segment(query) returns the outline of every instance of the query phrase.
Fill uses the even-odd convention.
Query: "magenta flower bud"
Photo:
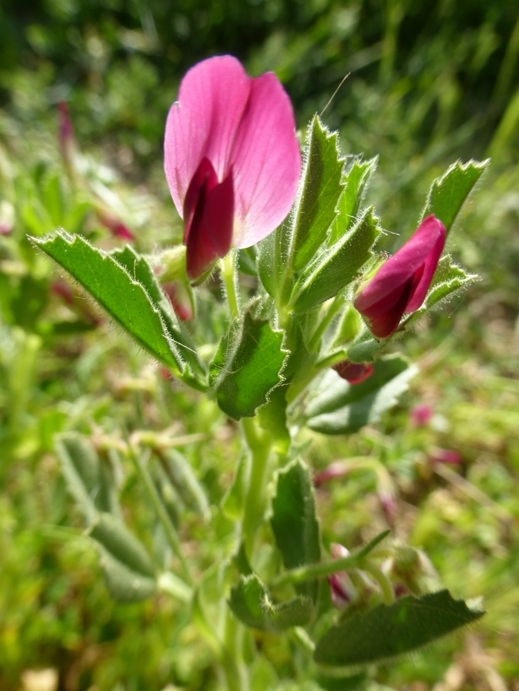
[[[162,289],[169,299],[172,306],[178,318],[182,321],[187,321],[193,318],[193,312],[191,304],[188,297],[183,289],[181,284],[172,282],[167,282],[162,284]]]
[[[129,229],[117,216],[110,211],[99,206],[97,210],[97,215],[99,223],[109,230],[112,235],[117,238],[131,242],[135,240],[133,233]]]
[[[395,522],[397,508],[395,498],[392,492],[384,488],[379,491],[378,496],[380,503],[382,509],[387,521],[389,525],[393,526]]]
[[[56,281],[52,282],[50,287],[52,294],[60,298],[69,306],[73,306],[75,302],[74,295],[69,283],[62,279],[57,279]]]
[[[0,235],[3,236],[7,236],[11,234],[13,227],[13,223],[7,220],[0,218]]]
[[[348,360],[346,360],[333,366],[333,368],[339,375],[339,376],[353,385],[358,384],[366,380],[370,376],[371,376],[374,370],[373,365],[369,363],[354,363]]]
[[[328,575],[327,579],[330,587],[330,593],[333,604],[339,609],[343,609],[356,600],[358,596],[357,590],[349,576],[344,572],[340,572],[334,574]],[[349,556],[349,551],[343,546],[337,543],[332,543],[331,546],[332,559],[339,559]]]
[[[410,418],[413,425],[417,427],[422,427],[427,425],[431,419],[433,414],[432,408],[426,404],[418,404],[412,408],[410,412]]]
[[[187,72],[180,85],[178,100],[169,110],[165,135],[165,173],[173,201],[184,222],[184,241],[188,277],[192,280],[202,277],[219,257],[225,256],[232,246],[239,248],[249,247],[265,237],[279,225],[289,212],[295,197],[301,165],[301,158],[295,131],[293,110],[287,94],[274,74],[268,73],[250,79],[237,59],[227,55],[210,58],[197,64]]]
[[[72,123],[70,117],[67,103],[63,102],[59,102],[57,105],[59,113],[59,145],[62,157],[67,167],[71,168],[73,165],[76,149],[75,141]]]
[[[351,466],[346,463],[339,461],[337,461],[332,463],[322,470],[316,472],[313,479],[315,487],[319,487],[331,480],[345,477],[351,470]]]
[[[369,282],[360,292],[354,300],[354,305],[366,321],[375,338],[387,338],[395,332],[404,313],[411,313],[420,308],[424,301],[445,244],[446,232],[444,225],[434,215],[429,215],[422,222],[412,237],[391,257],[386,261]]]
[[[461,454],[454,450],[450,450],[446,449],[436,448],[429,453],[429,458],[432,463],[439,463],[451,465],[459,465],[462,460]]]

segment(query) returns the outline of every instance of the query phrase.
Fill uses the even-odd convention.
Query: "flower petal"
[[[242,121],[249,98],[252,80],[248,77],[239,61],[231,56],[218,56],[198,63],[185,74],[180,86],[178,100],[170,109],[167,120],[164,145],[165,155],[165,173],[172,197],[178,212],[183,218],[183,202],[191,181],[203,159],[207,158],[211,163],[220,181],[226,177],[230,166],[230,159],[238,129]]]
[[[427,240],[423,240],[424,244],[433,245],[427,255],[421,277],[406,308],[406,312],[414,312],[421,306],[425,298],[445,245],[446,237],[446,230],[443,224],[436,218],[432,214],[424,219],[414,236],[420,233],[422,238],[426,236]],[[418,241],[422,241],[420,237]]]
[[[184,242],[187,248],[186,257],[187,276],[194,281],[208,270],[217,258],[225,256],[231,247],[232,241],[234,206],[234,197],[232,169],[227,177],[220,184],[210,162],[204,158],[196,172],[187,191],[184,203],[185,225]]]
[[[292,107],[288,96],[274,73],[268,73],[252,80],[248,105],[237,133],[233,149],[232,162],[235,184],[235,212],[236,218],[233,245],[241,248],[251,246],[266,236],[280,224],[289,212],[295,197],[301,166],[301,155],[295,132],[295,123]]]

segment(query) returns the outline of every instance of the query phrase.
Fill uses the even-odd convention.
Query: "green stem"
[[[241,422],[245,440],[251,455],[251,470],[245,504],[242,528],[248,554],[252,554],[256,532],[262,521],[266,506],[265,488],[268,465],[272,444],[270,437],[259,429],[254,419],[245,417]]]
[[[394,602],[395,598],[394,592],[391,583],[384,573],[374,564],[366,560],[363,564],[363,570],[368,573],[374,578],[381,589],[385,604],[391,604]]]
[[[172,596],[181,602],[185,604],[189,603],[192,597],[192,590],[184,582],[171,572],[163,572],[158,579],[158,589],[162,592],[164,592]]]
[[[299,646],[303,650],[309,655],[313,655],[315,651],[315,645],[305,629],[301,627],[294,627],[291,631],[292,638]]]
[[[175,528],[163,506],[160,498],[146,466],[135,452],[129,444],[129,454],[133,461],[137,471],[141,479],[145,490],[159,520],[165,532],[166,537],[170,545],[180,564],[184,578],[187,581],[188,585],[192,585],[192,579],[181,549],[180,541]]]
[[[230,312],[231,320],[236,318],[240,315],[238,292],[237,287],[236,258],[236,252],[232,250],[220,261],[222,278]]]
[[[386,530],[378,535],[366,545],[355,551],[347,557],[309,565],[286,571],[272,581],[271,585],[275,587],[291,583],[298,583],[333,574],[337,572],[357,568],[364,568],[365,558],[379,543],[389,535],[390,531]]]
[[[344,304],[344,299],[342,295],[337,295],[327,310],[324,316],[310,339],[309,348],[312,352],[316,350],[320,347],[320,340],[331,322],[333,318]]]
[[[226,679],[228,688],[240,691],[245,691],[249,687],[247,671],[243,661],[242,651],[243,643],[244,627],[235,617],[225,601],[224,603],[225,609],[224,630],[223,634],[224,642],[224,652],[222,658],[222,666]]]

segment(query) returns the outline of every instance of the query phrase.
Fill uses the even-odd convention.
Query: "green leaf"
[[[160,287],[152,269],[144,257],[138,255],[130,245],[126,245],[123,249],[118,249],[110,253],[117,263],[127,270],[131,277],[143,286],[155,308],[159,311],[163,324],[172,340],[176,345],[184,360],[200,375],[205,376],[205,372],[202,364],[198,357],[195,345],[172,309],[171,304]]]
[[[332,297],[358,277],[358,273],[361,268],[371,256],[371,249],[380,232],[378,218],[374,215],[373,208],[368,208],[350,230],[343,234],[336,243],[318,256],[302,273],[294,288],[290,302],[296,312],[302,312],[313,309]],[[334,222],[334,225],[347,224],[347,220],[339,215]]]
[[[251,469],[251,461],[249,453],[243,452],[239,458],[237,468],[233,478],[232,482],[222,500],[221,505],[223,513],[232,521],[239,521],[242,517],[243,511],[249,486]]]
[[[368,183],[376,168],[377,162],[376,158],[364,161],[359,156],[354,158],[342,180],[345,187],[338,201],[337,214],[343,221],[343,223],[334,223],[330,231],[328,244],[332,245],[339,240],[342,235],[356,222]]]
[[[214,384],[218,403],[222,411],[235,420],[255,415],[257,408],[267,402],[269,394],[282,380],[281,373],[288,353],[283,348],[283,332],[272,328],[268,320],[256,319],[247,311],[239,323],[233,322],[230,326],[230,331],[222,339],[225,348],[220,348],[210,368],[214,376],[217,370],[222,368]]]
[[[258,410],[258,418],[261,427],[268,432],[273,442],[273,448],[275,452],[281,455],[287,455],[290,445],[291,439],[287,421],[287,414],[286,387],[279,386],[271,392],[269,402]]]
[[[158,360],[179,375],[184,371],[184,364],[176,345],[167,330],[160,312],[141,283],[129,273],[127,269],[117,262],[115,258],[103,251],[95,248],[80,235],[72,236],[64,231],[59,231],[44,238],[32,238],[32,242],[47,254],[80,283],[105,310],[117,322],[144,348]]]
[[[422,307],[406,319],[403,326],[408,326],[417,321],[429,310],[458,291],[466,288],[478,280],[478,276],[474,274],[469,274],[461,267],[453,263],[451,255],[446,255],[441,258],[432,283]]]
[[[328,676],[322,673],[317,675],[317,681],[321,690],[325,691],[364,691],[369,688],[367,673],[364,672],[352,675],[350,671],[350,675],[330,675]]]
[[[148,554],[140,542],[131,534],[123,523],[109,514],[101,513],[93,524],[87,534],[97,543],[101,558],[101,563],[111,595],[120,602],[135,602],[151,596],[154,592],[156,587],[155,570]]]
[[[190,462],[180,453],[173,448],[162,453],[162,465],[166,475],[180,496],[190,508],[200,514],[200,516],[207,520],[210,514],[208,499],[203,486],[198,479]]]
[[[239,620],[250,627],[262,630],[279,631],[295,626],[302,626],[309,622],[313,609],[311,600],[306,597],[298,596],[288,602],[276,603],[272,600],[266,588],[256,574],[246,576],[241,576],[238,585],[232,588],[229,603],[230,608]]]
[[[413,651],[461,627],[466,626],[480,618],[485,613],[478,604],[453,599],[447,590],[419,597],[405,597],[390,605],[381,605],[365,613],[356,614],[331,628],[318,643],[314,656],[315,661],[323,665],[340,666],[355,666],[379,663]]]
[[[277,476],[276,491],[272,501],[272,514],[271,522],[277,546],[281,553],[286,569],[292,569],[320,561],[320,545],[319,526],[316,514],[313,488],[309,470],[300,460],[295,460],[285,469],[279,472]],[[296,584],[296,589],[300,595],[310,597],[315,603],[318,593],[318,585],[317,580]]]
[[[328,370],[319,383],[314,397],[310,400],[306,409],[307,423],[308,427],[324,434],[346,434],[355,432],[365,425],[376,422],[386,410],[390,409],[396,403],[399,396],[407,390],[409,381],[417,372],[417,368],[410,365],[406,359],[399,355],[390,355],[375,362],[373,374],[362,383],[353,385],[345,381],[333,370]]]
[[[56,451],[68,488],[76,501],[85,517],[87,524],[93,523],[99,512],[113,512],[118,513],[118,507],[112,475],[103,465],[88,438],[72,432],[58,435],[56,442]]]
[[[294,216],[290,245],[290,253],[293,258],[293,264],[289,269],[297,271],[303,268],[315,255],[321,245],[325,243],[328,229],[336,215],[335,210],[343,188],[341,181],[344,163],[344,158],[341,157],[338,142],[338,134],[327,129],[316,114],[310,124],[304,156],[304,164],[300,186],[301,192]]]
[[[490,158],[482,162],[471,160],[464,164],[459,161],[450,166],[444,175],[434,181],[428,193],[426,204],[422,212],[421,221],[429,214],[434,214],[445,226],[448,233],[451,229],[463,205],[484,171],[490,165]]]

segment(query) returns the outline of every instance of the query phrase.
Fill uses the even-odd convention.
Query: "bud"
[[[404,545],[397,545],[394,549],[394,555],[383,564],[383,571],[393,584],[394,592],[404,594],[412,593],[419,596],[439,589],[439,581],[437,573],[427,555],[420,549]]]
[[[176,282],[167,282],[162,284],[162,289],[169,299],[174,310],[179,320],[187,321],[193,318],[193,311],[190,297],[186,288],[180,281]]]
[[[60,151],[67,170],[71,175],[74,170],[77,153],[72,123],[69,114],[68,106],[66,102],[61,102],[57,105],[59,113],[59,133],[58,138]]]
[[[344,477],[351,471],[351,467],[349,464],[339,461],[337,461],[330,464],[325,468],[314,474],[314,483],[315,487],[319,487],[329,481],[335,479]]]
[[[333,366],[333,368],[339,375],[343,379],[354,385],[359,384],[364,381],[369,377],[370,377],[374,370],[373,365],[369,363],[355,363],[345,359],[344,361]]]
[[[99,205],[96,205],[97,218],[100,224],[110,231],[113,236],[117,238],[131,242],[135,240],[133,233],[128,228],[117,216],[107,209]]]
[[[423,303],[430,286],[445,244],[446,231],[444,226],[435,216],[431,215],[424,219],[412,237],[391,257],[385,262],[354,300],[354,305],[363,317],[376,338],[387,338],[395,332],[404,313],[412,313],[419,309]]]
[[[454,450],[443,449],[439,448],[434,448],[429,454],[429,460],[433,463],[442,463],[452,465],[459,465],[462,460],[461,454]]]
[[[368,574],[359,569],[351,569],[348,573],[344,572],[339,572],[328,576],[331,598],[334,605],[342,610],[353,605],[355,609],[363,609],[378,603],[380,596],[380,591],[378,586]],[[331,543],[331,553],[333,559],[341,559],[349,556],[350,552],[344,546],[337,543]]]
[[[432,408],[426,404],[418,404],[412,408],[410,412],[410,418],[413,425],[417,427],[422,427],[427,425],[431,419],[433,414]]]

